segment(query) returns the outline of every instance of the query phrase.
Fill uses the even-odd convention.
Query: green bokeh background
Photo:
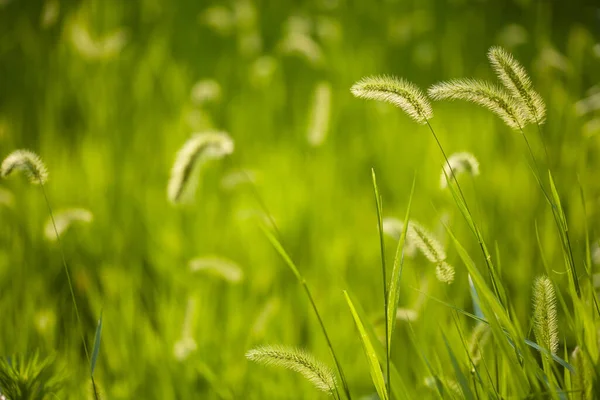
[[[481,255],[449,192],[438,189],[442,157],[429,131],[393,107],[355,99],[348,88],[366,74],[400,75],[424,88],[440,80],[469,76],[495,80],[485,54],[491,45],[503,45],[524,64],[548,106],[548,119],[543,129],[552,169],[568,216],[576,259],[584,259],[585,220],[593,241],[599,234],[600,179],[600,112],[592,109],[580,116],[574,104],[600,90],[600,5],[592,1],[353,1],[349,0],[277,1],[56,1],[2,0],[0,6],[0,157],[22,147],[38,152],[49,168],[48,195],[54,210],[84,206],[95,215],[92,224],[73,226],[62,238],[89,344],[101,309],[104,316],[103,339],[96,374],[101,391],[110,399],[240,398],[313,399],[320,395],[297,375],[248,363],[243,354],[255,345],[278,343],[306,348],[332,365],[325,341],[299,285],[265,238],[252,215],[261,212],[250,185],[223,188],[222,177],[242,167],[255,173],[257,190],[279,227],[284,244],[307,278],[356,396],[373,394],[367,363],[341,290],[350,289],[374,322],[382,316],[381,274],[371,169],[376,169],[386,216],[403,217],[414,177],[413,217],[444,239],[445,220],[481,266]],[[542,256],[555,272],[551,279],[563,286],[567,281],[554,220],[529,168],[523,140],[487,111],[466,103],[434,103],[433,125],[447,153],[471,151],[481,163],[480,177],[460,177],[487,241],[502,266],[501,274],[521,322],[529,326],[531,281],[543,271]],[[43,227],[48,215],[42,193],[23,179],[0,181],[0,187],[15,196],[12,204],[0,204],[0,355],[54,352],[68,376],[62,398],[82,398],[90,394],[86,363],[57,244],[44,239]],[[461,346],[448,308],[420,294],[419,290],[471,311],[467,275],[452,247],[448,246],[449,260],[456,265],[456,281],[450,287],[436,281],[434,268],[421,256],[406,262],[400,305],[409,308],[422,301],[418,320],[413,323],[418,346],[410,342],[406,325],[399,323],[393,361],[417,397],[434,395],[421,383],[428,374],[418,352],[430,358],[441,372],[452,372],[440,332],[444,331],[455,346]],[[193,131],[222,130],[233,136],[235,153],[205,168],[194,203],[176,207],[167,200],[166,187],[175,154]],[[316,148],[307,142],[314,88],[324,80],[332,89],[330,121],[324,143]],[[244,278],[238,285],[187,269],[190,258],[213,255],[233,260],[243,268]],[[182,361],[174,356],[189,298],[197,303],[192,332],[198,348]],[[321,54],[316,61],[285,49],[285,38],[296,29],[311,38]],[[122,29],[122,48],[89,53],[79,41],[83,29],[97,43]],[[212,79],[220,84],[221,96],[203,105],[193,101],[191,89],[201,79]],[[532,145],[540,160],[544,155],[536,130],[530,130]],[[211,23],[215,8],[227,17],[219,24]],[[578,181],[584,189],[588,214],[584,214]],[[474,322],[462,317],[459,324],[469,331]],[[395,242],[388,240],[388,260],[392,260]],[[542,252],[536,242],[535,225],[539,227]],[[54,20],[46,14],[59,4]],[[569,331],[562,334],[569,349]]]

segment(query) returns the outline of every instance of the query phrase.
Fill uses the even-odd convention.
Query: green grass
[[[311,399],[328,397],[294,372],[255,365],[244,357],[249,350],[272,344],[305,350],[337,374],[338,397],[357,399],[384,393],[391,398],[563,398],[568,391],[573,398],[590,398],[597,388],[599,307],[594,282],[598,259],[600,192],[599,111],[588,98],[598,93],[600,59],[595,8],[582,1],[564,5],[530,1],[499,3],[464,0],[451,2],[383,1],[374,6],[362,1],[231,1],[207,13],[217,2],[180,1],[170,8],[152,0],[125,2],[91,0],[60,3],[56,20],[51,19],[51,2],[12,2],[0,1],[0,159],[23,147],[38,153],[50,174],[44,188],[53,211],[83,209],[94,214],[90,223],[74,222],[56,242],[45,237],[48,212],[43,192],[20,176],[0,181],[0,378],[12,379],[14,386],[0,379],[0,391],[33,390],[33,398],[94,398],[90,371],[101,398]],[[524,66],[547,107],[545,125],[525,127],[524,137],[487,110],[464,102],[434,101],[430,126],[417,124],[393,105],[354,98],[349,88],[366,75],[396,75],[425,90],[436,82],[469,77],[496,81],[485,54],[494,44],[507,48]],[[173,206],[166,191],[176,153],[194,132],[210,131],[228,132],[236,145],[232,155],[203,164],[194,201]],[[436,280],[436,266],[420,253],[409,257],[395,239],[381,235],[377,223],[387,216],[418,222],[440,241],[456,274],[451,285]],[[535,278],[547,275],[556,293],[559,349],[552,357],[536,340],[532,294]],[[479,162],[479,176],[463,173],[445,189],[439,189],[444,160],[436,139],[447,155],[469,151]],[[191,259],[225,260],[242,271],[234,280],[215,270],[190,270]],[[212,100],[192,99],[194,83],[208,79],[218,82],[221,92]],[[76,316],[60,252],[64,252],[81,321]],[[289,41],[307,28],[312,39],[299,42],[308,52],[303,55]],[[323,144],[314,146],[318,121],[329,122]],[[233,23],[210,27],[205,21],[220,12]],[[415,312],[408,318],[393,320],[395,306]],[[237,175],[238,184],[223,184],[224,179],[242,168],[250,173]],[[82,39],[82,26],[96,42],[95,48]],[[377,206],[373,199],[372,169],[377,175]],[[88,361],[80,330],[92,357]]]

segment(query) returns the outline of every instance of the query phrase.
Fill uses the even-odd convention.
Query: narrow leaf
[[[101,339],[102,327],[103,315],[102,310],[100,316],[95,334],[94,342],[91,359],[90,363],[91,365],[91,376],[93,376],[96,364],[100,349]]]
[[[388,359],[391,358],[391,342],[396,322],[396,311],[398,307],[400,292],[400,286],[404,257],[404,247],[408,229],[410,212],[416,179],[413,179],[413,182],[406,213],[404,226],[399,240],[393,266],[392,274],[389,286],[387,306],[387,316],[388,322],[387,326],[388,334],[386,335],[387,341],[387,355]]]
[[[345,290],[344,293],[345,297],[360,335],[361,341],[369,364],[371,377],[377,392],[381,400],[389,400],[389,396],[386,387],[381,367],[378,360],[376,352],[366,331],[364,325],[359,316],[347,292]]]

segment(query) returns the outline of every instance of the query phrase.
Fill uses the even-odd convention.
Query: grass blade
[[[400,292],[400,286],[404,257],[404,246],[408,229],[410,212],[416,179],[413,179],[413,182],[406,213],[404,220],[405,222],[397,247],[389,286],[386,315],[387,321],[386,328],[387,332],[386,336],[387,344],[387,360],[391,360],[391,342],[396,322],[396,311],[398,307]],[[388,375],[388,381],[390,378],[389,373]]]
[[[368,361],[371,377],[377,392],[381,400],[389,400],[389,396],[387,390],[382,370],[378,360],[377,355],[362,321],[357,312],[351,299],[346,291],[343,292],[353,317],[356,326],[359,332],[364,351]]]
[[[94,343],[92,351],[90,363],[91,371],[91,375],[93,376],[96,364],[100,349],[103,318],[103,313],[101,310],[101,314],[97,326],[95,334]]]
[[[372,168],[372,180],[376,203],[378,228],[380,245],[383,289],[384,307],[385,331],[386,355],[387,390],[388,394],[390,391],[390,343],[391,339],[390,324],[390,313],[388,300],[385,249],[385,240],[383,228],[382,199],[378,189],[375,171]],[[395,308],[391,313],[393,321],[395,319]],[[406,225],[405,223],[404,236],[406,231]]]

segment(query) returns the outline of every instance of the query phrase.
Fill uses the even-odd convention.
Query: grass
[[[594,279],[597,269],[600,149],[597,98],[600,60],[593,14],[583,1],[564,6],[530,1],[517,4],[384,2],[376,7],[360,2],[289,2],[235,1],[223,5],[183,1],[169,9],[149,0],[122,3],[90,0],[59,2],[0,2],[0,158],[25,147],[40,155],[50,173],[44,188],[57,219],[59,210],[85,210],[92,217],[60,227],[60,242],[46,237],[48,211],[41,191],[18,176],[0,181],[0,373],[0,389],[6,396],[26,390],[34,398],[193,398],[221,399],[340,398],[592,398],[597,387],[599,309]],[[486,57],[489,48],[499,45],[508,50],[531,77],[500,95],[537,94],[545,101],[545,123],[533,116],[525,128],[512,130],[491,112],[467,102],[431,101],[433,117],[420,125],[394,105],[354,98],[349,88],[366,76],[399,76],[397,95],[409,80],[424,91],[435,83],[467,78],[500,86],[513,75],[497,78]],[[177,152],[195,132],[224,132],[236,145],[228,157],[203,164],[193,200],[173,206],[166,193]],[[382,233],[386,217],[418,223],[443,246],[443,261],[455,268],[452,285],[436,280],[436,263]],[[335,374],[336,389],[321,392],[295,372],[250,363],[245,354],[260,348],[288,349]],[[444,157],[467,152],[478,161],[478,175],[450,173]],[[545,300],[535,302],[535,283],[543,276]],[[398,236],[411,240],[409,223]],[[557,315],[539,308],[554,302]],[[63,251],[72,285],[64,277]],[[376,174],[376,204],[373,200],[373,170]],[[536,97],[525,105],[535,114]],[[538,340],[555,330],[559,338]],[[295,369],[314,376],[298,362]],[[496,69],[512,65],[499,59]],[[556,325],[535,325],[536,318]],[[495,48],[494,58],[506,56]],[[211,264],[193,269],[202,260]]]

